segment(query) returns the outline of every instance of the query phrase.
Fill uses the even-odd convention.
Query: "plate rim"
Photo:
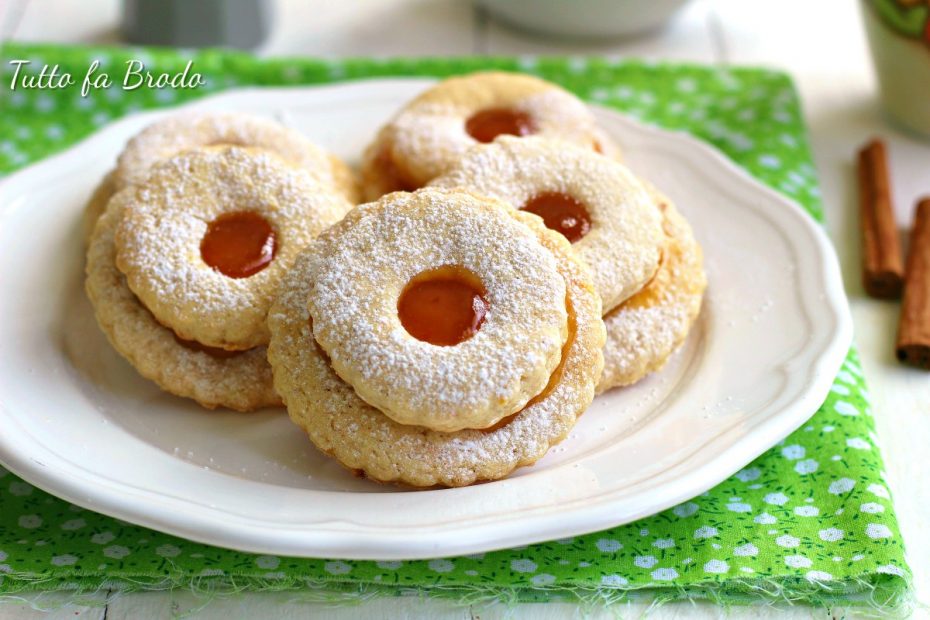
[[[732,475],[734,462],[743,466],[799,427],[823,402],[852,342],[852,321],[836,255],[821,225],[795,202],[757,180],[715,148],[682,131],[671,131],[642,123],[606,107],[591,105],[598,117],[623,124],[664,141],[676,143],[683,152],[692,151],[708,159],[743,192],[764,193],[771,202],[781,204],[780,215],[798,225],[787,238],[794,244],[802,231],[820,261],[819,272],[810,263],[804,267],[805,279],[821,282],[824,293],[812,315],[832,318],[833,332],[807,366],[810,372],[801,397],[754,425],[748,434],[689,472],[664,483],[668,491],[661,500],[617,519],[615,507],[626,498],[602,499],[594,505],[551,513],[552,506],[535,508],[505,521],[457,523],[455,537],[441,536],[450,526],[440,526],[428,541],[409,534],[396,540],[402,530],[392,527],[392,538],[370,527],[364,532],[355,530],[349,522],[327,530],[318,523],[304,524],[280,535],[243,516],[202,509],[182,514],[171,508],[172,504],[134,496],[141,492],[154,495],[156,491],[124,488],[115,493],[100,492],[101,477],[85,470],[74,472],[74,464],[56,455],[25,432],[45,458],[40,459],[12,440],[12,433],[0,433],[0,464],[33,485],[75,504],[131,522],[199,542],[251,552],[308,557],[334,557],[381,560],[416,559],[481,552],[598,531],[654,514],[703,492]],[[374,87],[400,87],[427,86],[436,80],[419,78],[370,79],[315,86],[239,89],[211,95],[181,106],[133,114],[117,120],[65,150],[0,179],[0,198],[30,184],[46,170],[78,159],[97,142],[142,118],[155,119],[181,110],[216,107],[261,97],[272,103],[280,98],[299,98],[321,90],[340,91],[348,95]],[[7,403],[0,396],[0,418],[10,419]],[[302,535],[298,546],[290,535],[299,529]],[[0,223],[9,206],[0,201]],[[729,431],[714,436],[708,443],[719,442]],[[813,304],[801,296],[807,315]],[[611,494],[628,495],[629,487]],[[682,462],[687,462],[701,451],[696,451]]]

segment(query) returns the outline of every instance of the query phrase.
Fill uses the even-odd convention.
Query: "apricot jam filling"
[[[260,272],[270,264],[274,257],[276,249],[276,235],[270,223],[259,214],[247,210],[220,215],[210,223],[200,245],[201,257],[208,266],[230,278],[245,278]]]
[[[569,195],[558,192],[546,192],[535,196],[530,199],[522,206],[522,210],[535,214],[541,217],[548,228],[559,232],[572,243],[576,242],[589,232],[591,225],[590,217],[584,205]]]
[[[444,266],[422,272],[411,279],[405,287],[398,300],[398,317],[409,334],[419,340],[438,346],[452,346],[468,340],[478,332],[490,307],[485,297],[486,293],[477,276],[462,267]]]
[[[478,112],[467,119],[465,126],[466,132],[476,140],[482,143],[490,143],[499,135],[525,136],[534,133],[536,129],[531,116],[527,113],[507,108],[490,108]]]

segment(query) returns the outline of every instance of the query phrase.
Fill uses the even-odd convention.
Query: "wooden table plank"
[[[471,3],[457,0],[383,0],[365,4],[364,11],[355,3],[338,0],[280,0],[271,4],[273,26],[269,38],[256,52],[262,55],[375,56],[443,54],[449,55],[474,53],[474,12]],[[121,8],[119,0],[91,0],[79,2],[64,0],[30,0],[14,38],[24,41],[88,44],[120,43],[119,27]]]
[[[55,42],[65,44],[103,44],[118,43],[118,27],[120,12],[120,0],[93,0],[77,2],[65,0],[25,0],[26,8],[13,38],[18,41],[41,42]],[[4,4],[9,0],[3,0],[0,4]]]
[[[26,0],[8,0],[0,6],[0,43],[12,39],[19,27],[26,9]]]
[[[299,593],[252,593],[230,597],[219,597],[212,600],[186,592],[166,592],[162,593],[141,593],[118,598],[110,603],[106,620],[166,620],[182,615],[187,618],[205,620],[255,619],[272,617],[276,620],[296,620],[311,617],[315,620],[388,620],[400,618],[426,617],[432,620],[471,620],[471,614],[468,607],[441,601],[427,601],[414,597],[383,598],[357,604],[344,604],[337,606],[325,603],[313,602]]]
[[[92,601],[97,604],[83,605],[67,604],[74,596],[68,593],[46,592],[11,597],[7,599],[0,599],[0,620],[106,620],[105,594],[84,597],[85,602]]]

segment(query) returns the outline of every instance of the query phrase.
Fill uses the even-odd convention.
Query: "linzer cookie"
[[[670,200],[649,187],[664,219],[663,226],[665,238],[661,263],[657,272],[650,282],[632,297],[603,317],[607,332],[607,341],[604,351],[605,367],[597,388],[598,393],[613,387],[629,385],[662,368],[671,354],[684,342],[699,313],[706,284],[701,248],[693,235],[690,225],[678,212]]]
[[[172,328],[181,338],[217,348],[243,350],[268,342],[265,318],[278,284],[298,253],[323,229],[340,218],[348,209],[345,199],[315,183],[304,173],[267,152],[226,146],[205,148],[184,152],[155,167],[133,195],[116,230],[117,265],[126,276],[128,285],[159,322]]]
[[[587,148],[576,147],[538,137],[518,138],[503,135],[491,144],[475,146],[446,174],[431,183],[441,187],[459,187],[501,200],[517,208],[540,216],[548,227],[564,235],[582,260],[592,269],[595,285],[602,299],[604,311],[609,311],[638,291],[656,272],[664,239],[661,215],[644,186],[626,167]]]
[[[591,400],[601,371],[604,336],[600,302],[586,267],[576,259],[566,239],[547,229],[538,218],[514,210],[497,201],[462,192],[428,188],[412,194],[394,194],[357,209],[311,244],[288,274],[268,318],[272,336],[268,351],[276,385],[293,419],[322,451],[374,480],[402,482],[417,486],[460,486],[503,477],[517,467],[532,464],[566,435]],[[402,423],[369,401],[372,385],[384,389],[379,398],[400,394],[399,403],[408,398],[408,373],[424,379],[417,386],[438,405],[417,423]],[[361,310],[330,305],[339,297],[321,289],[342,286],[332,269],[349,279],[373,284],[377,318],[365,317]],[[516,386],[531,397],[516,412],[487,427],[486,400],[512,394]],[[355,237],[372,239],[389,234],[392,255],[361,257],[335,252]],[[429,426],[457,427],[455,412],[475,409],[470,401],[481,402],[481,415],[468,418],[476,427],[444,431]],[[332,328],[332,312],[341,315],[336,321],[361,319],[354,333]],[[345,349],[370,347],[392,353],[387,357],[356,356]],[[368,263],[347,268],[327,266],[361,258]],[[497,251],[497,261],[475,257],[473,251]],[[433,290],[404,301],[418,287],[435,283]],[[334,347],[335,335],[356,341],[342,347]],[[520,304],[527,310],[519,317],[511,309]],[[517,375],[534,376],[532,388]],[[507,343],[503,348],[484,346],[491,341]],[[357,386],[367,380],[366,399]],[[403,317],[407,303],[413,316]],[[446,408],[459,400],[463,408]]]
[[[232,145],[271,151],[284,160],[293,164],[324,185],[336,187],[350,198],[355,190],[349,182],[352,178],[343,162],[330,155],[297,132],[269,119],[239,113],[219,112],[203,112],[172,116],[151,125],[129,141],[118,159],[116,170],[116,184],[118,189],[144,179],[148,170],[154,163],[189,149],[205,146]]]
[[[144,181],[125,188],[110,201],[106,221],[96,227],[88,255],[88,290],[99,322],[113,344],[144,376],[151,378],[169,392],[193,398],[208,407],[223,406],[245,410],[276,403],[264,356],[268,335],[265,319],[278,284],[300,250],[349,209],[345,199],[269,152],[230,146],[194,149],[155,164]]]
[[[618,151],[597,128],[592,113],[582,101],[558,86],[531,76],[499,72],[487,72],[446,79],[408,103],[380,132],[363,157],[362,181],[365,197],[371,200],[391,191],[416,189],[448,171],[467,149],[477,144],[490,142],[500,135],[538,135],[611,154]]]
[[[364,215],[329,229],[315,244],[318,260],[311,261],[309,275],[314,284],[307,304],[314,319],[314,335],[340,377],[355,388],[360,397],[396,421],[446,431],[487,427],[519,410],[544,388],[559,361],[566,334],[565,285],[552,253],[540,244],[535,234],[520,221],[500,215],[507,205],[466,194],[433,190],[408,194],[395,192],[364,208]]]
[[[117,269],[115,259],[114,231],[133,190],[129,189],[114,196],[104,214],[100,217],[88,249],[86,267],[86,291],[93,305],[97,322],[113,347],[143,376],[159,385],[163,390],[179,396],[191,398],[207,408],[224,407],[244,411],[280,405],[280,399],[274,389],[264,346],[240,352],[230,352],[220,349],[215,350],[178,338],[175,332],[159,323],[127,286],[124,275]]]
[[[150,169],[155,163],[193,148],[222,145],[233,145],[269,151],[304,171],[322,185],[335,188],[353,204],[358,202],[358,185],[353,172],[345,163],[321,149],[297,132],[268,119],[238,113],[218,112],[198,112],[172,116],[151,125],[130,140],[119,157],[116,167],[108,181],[101,185],[88,204],[85,213],[85,231],[88,238],[92,231],[92,226],[103,210],[109,197],[114,192],[145,179]]]

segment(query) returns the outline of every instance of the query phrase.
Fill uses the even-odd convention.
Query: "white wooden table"
[[[352,55],[581,54],[648,57],[705,62],[765,65],[785,69],[795,77],[802,95],[821,180],[829,233],[836,244],[850,298],[863,364],[870,380],[886,467],[921,603],[930,606],[930,529],[925,526],[930,507],[930,477],[924,455],[930,442],[930,374],[900,366],[893,357],[893,340],[898,318],[898,304],[865,299],[860,282],[857,218],[853,155],[857,147],[871,135],[883,135],[889,144],[899,226],[908,227],[916,197],[930,193],[930,142],[911,138],[890,126],[880,111],[858,10],[854,0],[694,0],[665,31],[630,41],[605,44],[557,43],[514,32],[498,25],[465,0],[371,0],[365,4],[335,0],[278,0],[276,26],[260,54]],[[180,592],[127,595],[107,605],[61,608],[54,596],[29,596],[20,603],[0,605],[0,619],[77,618],[117,620],[164,618],[203,607],[191,615],[204,619],[305,617],[343,619],[418,617],[435,619],[560,618],[577,616],[578,608],[565,604],[455,608],[446,603],[407,598],[378,600],[355,607],[335,608],[297,601],[289,594],[250,594],[208,602]],[[111,0],[0,0],[0,40],[45,41],[63,43],[118,43],[119,1]],[[714,605],[682,603],[664,606],[650,615],[656,618],[721,616],[722,610]],[[824,610],[751,608],[731,610],[731,618],[825,617]],[[649,606],[641,602],[621,608],[624,617],[639,617]],[[53,612],[36,611],[34,607],[60,607]],[[605,610],[593,617],[614,617]],[[842,610],[831,610],[833,617],[843,616]],[[928,618],[926,609],[915,615]]]

